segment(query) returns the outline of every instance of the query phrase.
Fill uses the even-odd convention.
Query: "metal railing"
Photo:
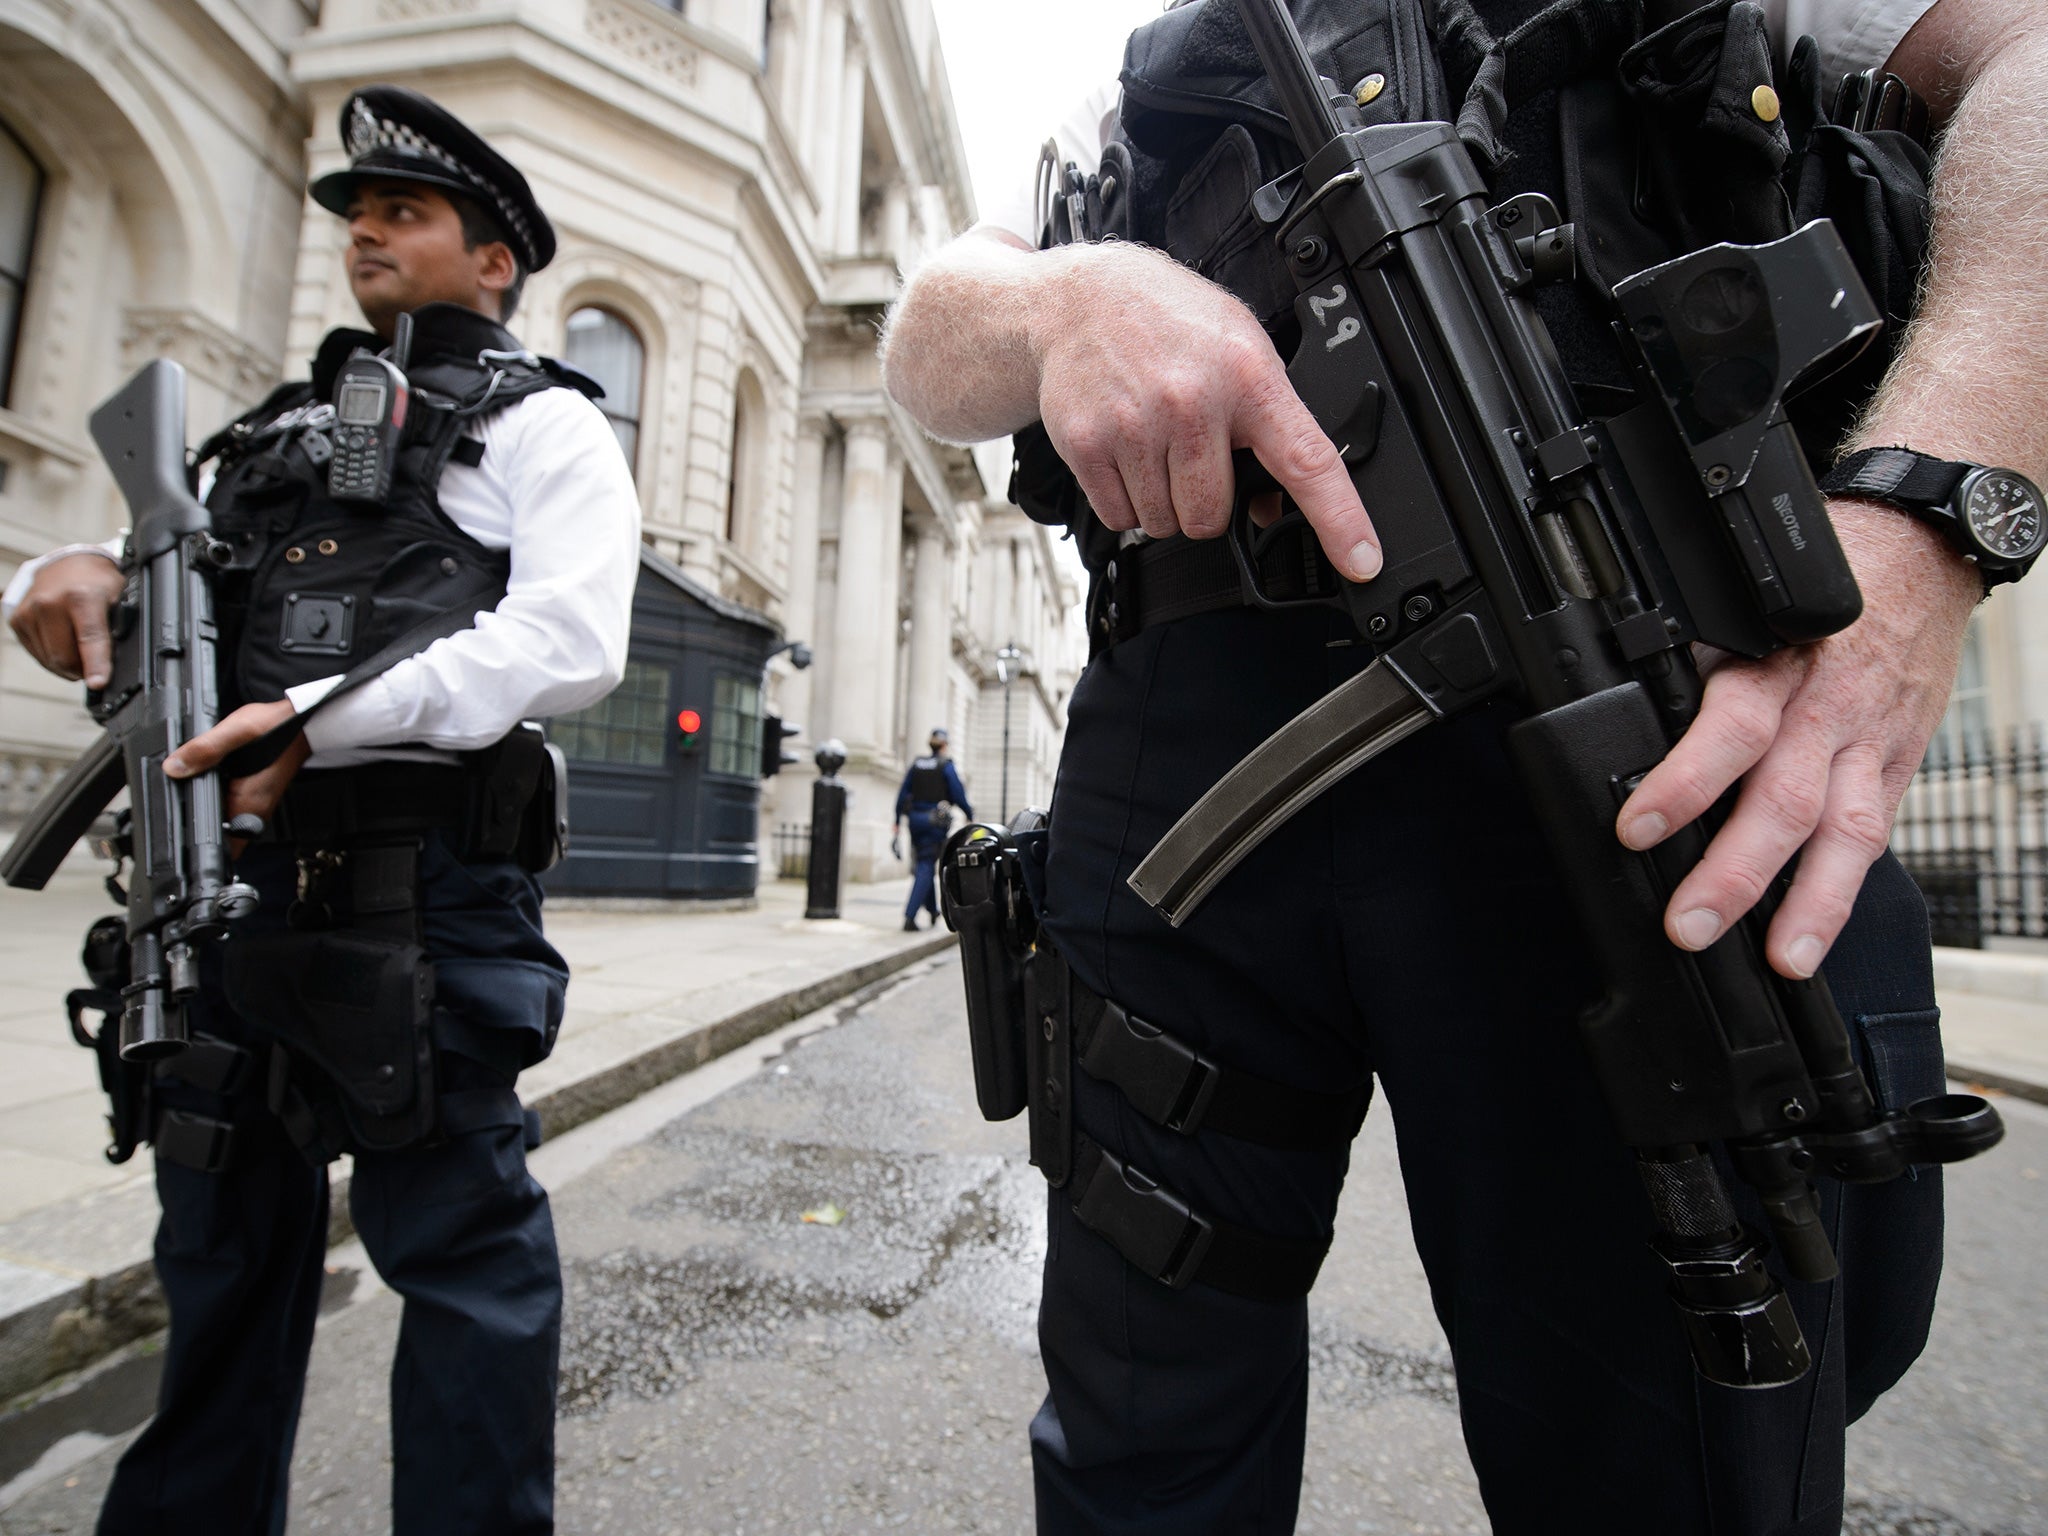
[[[1893,849],[1926,896],[1936,945],[1981,948],[1987,936],[2048,938],[2048,749],[2040,724],[1993,736],[1987,733],[1938,738],[1905,797],[1892,836]]]
[[[802,880],[808,878],[810,830],[809,823],[784,823],[776,826],[772,835],[777,877],[783,879]]]

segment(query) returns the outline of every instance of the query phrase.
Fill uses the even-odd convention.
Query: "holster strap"
[[[183,1167],[210,1174],[223,1171],[232,1162],[235,1140],[235,1127],[227,1122],[179,1110],[167,1110],[160,1117],[153,1140],[158,1158]]]
[[[156,1069],[159,1076],[172,1078],[205,1092],[226,1096],[234,1095],[249,1079],[254,1058],[247,1049],[212,1036],[195,1033],[183,1050],[163,1061]]]
[[[1133,1016],[1115,1002],[1099,998],[1076,977],[1072,981],[1076,1013],[1076,1046],[1081,1067],[1096,1079],[1113,1085],[1146,1118],[1167,1129],[1190,1135],[1204,1129],[1283,1149],[1342,1150],[1355,1138],[1371,1101],[1371,1081],[1347,1093],[1332,1094],[1291,1087],[1240,1069],[1223,1067],[1157,1025]]]
[[[461,840],[469,823],[475,790],[472,774],[462,766],[422,763],[384,762],[300,773],[286,791],[261,840],[309,846],[329,845],[376,834],[415,834],[437,829]]]
[[[1077,1219],[1108,1242],[1137,1269],[1170,1288],[1181,1289],[1196,1281],[1251,1300],[1286,1301],[1305,1296],[1312,1287],[1331,1240],[1305,1241],[1271,1236],[1195,1211],[1179,1196],[1077,1131],[1070,1195]]]

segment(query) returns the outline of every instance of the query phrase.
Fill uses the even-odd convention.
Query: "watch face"
[[[2026,560],[2039,553],[2048,539],[2048,507],[2044,507],[2042,492],[2019,474],[1991,468],[1970,479],[1961,514],[1971,536],[1987,556],[2002,561]]]

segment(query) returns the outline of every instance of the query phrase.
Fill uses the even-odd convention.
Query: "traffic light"
[[[761,766],[760,773],[763,778],[774,776],[784,767],[801,761],[799,755],[786,749],[783,744],[785,739],[801,734],[801,724],[785,722],[781,717],[772,714],[764,717]]]
[[[698,744],[703,725],[701,713],[693,709],[685,708],[677,713],[676,722],[681,734],[680,747],[683,752],[688,753],[694,751]]]

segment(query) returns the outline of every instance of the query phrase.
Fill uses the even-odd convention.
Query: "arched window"
[[[588,305],[571,312],[566,325],[564,360],[595,378],[604,388],[605,398],[596,403],[609,420],[631,467],[636,469],[645,355],[645,347],[634,327],[611,311]]]
[[[28,150],[4,125],[0,125],[0,406],[8,405],[14,357],[24,305],[26,283],[43,183],[43,172]]]
[[[758,536],[754,524],[762,499],[762,475],[768,414],[766,397],[752,370],[742,370],[735,388],[733,436],[725,527],[726,540],[743,553],[751,553]]]

